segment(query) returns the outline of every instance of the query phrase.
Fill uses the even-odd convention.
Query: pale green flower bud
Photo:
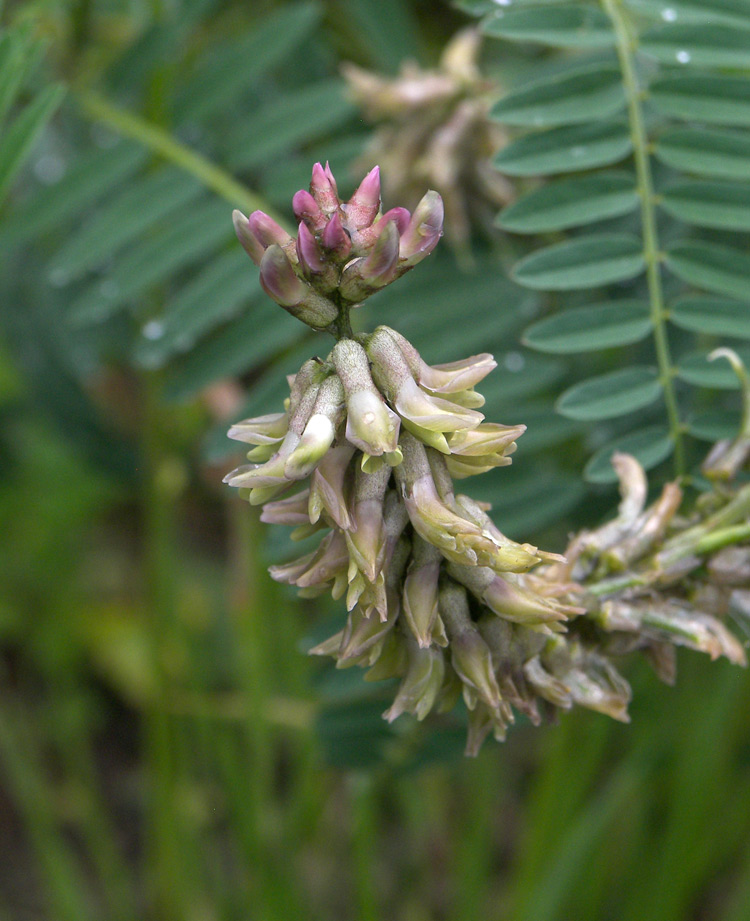
[[[406,427],[416,426],[419,432],[425,430],[443,433],[460,431],[478,426],[485,416],[475,411],[464,408],[437,397],[431,397],[419,388],[402,353],[386,329],[381,327],[367,341],[367,353],[372,362],[372,375],[376,384],[402,418]]]
[[[231,426],[227,434],[229,438],[255,445],[275,445],[281,441],[288,430],[289,420],[287,413],[275,413],[240,421]]]
[[[443,558],[441,552],[435,547],[417,537],[413,540],[412,558],[403,587],[403,604],[405,620],[420,648],[428,648],[437,638],[432,635],[436,630],[439,617],[438,608],[438,583]]]
[[[404,712],[413,713],[421,722],[433,708],[443,684],[445,665],[442,650],[435,648],[420,648],[416,642],[403,636],[403,642],[407,650],[408,664],[406,673],[400,685],[395,699],[392,705],[383,715],[388,722],[392,722]]]
[[[382,568],[385,555],[385,535],[383,515],[384,500],[391,472],[390,468],[386,467],[374,474],[367,474],[360,469],[356,471],[351,508],[353,527],[345,532],[350,558],[349,579],[351,583],[359,570],[369,582],[374,582]]]
[[[309,495],[308,513],[310,522],[316,523],[324,512],[341,529],[348,530],[352,524],[347,505],[346,493],[347,473],[355,449],[347,445],[343,445],[329,449],[312,474]]]
[[[468,601],[465,590],[453,582],[447,582],[440,588],[439,599],[439,609],[450,643],[452,665],[464,684],[464,694],[467,705],[471,710],[476,701],[476,696],[467,692],[467,688],[474,691],[483,702],[493,709],[500,708],[501,696],[494,673],[494,668],[490,651],[470,617]]]
[[[365,351],[359,343],[349,339],[340,339],[332,351],[332,360],[346,392],[347,414],[346,437],[351,444],[372,456],[395,455],[398,447],[399,418],[386,404],[377,389],[370,374],[369,362]]]
[[[318,392],[311,416],[305,426],[298,445],[286,461],[284,470],[287,477],[291,479],[300,479],[310,474],[325,455],[333,443],[337,427],[343,419],[345,408],[343,387],[337,375],[331,375],[322,383]]]

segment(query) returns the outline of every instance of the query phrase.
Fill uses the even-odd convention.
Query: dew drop
[[[69,274],[63,268],[55,268],[49,274],[49,282],[53,287],[60,288],[68,284],[70,280]]]
[[[667,7],[662,10],[661,14],[661,18],[666,22],[672,22],[676,21],[677,17],[677,13],[673,8]]]
[[[582,146],[577,146],[572,148],[571,152],[571,156],[575,158],[579,158],[583,156],[586,152],[586,147]]]
[[[689,52],[685,50],[681,50],[676,53],[676,59],[679,63],[683,64],[687,64],[691,61],[691,56]]]
[[[510,6],[512,1],[513,0],[494,0],[495,4],[501,6]]]
[[[164,335],[164,325],[161,321],[153,320],[145,324],[142,330],[142,335],[147,339],[152,341],[157,340]]]
[[[58,155],[48,154],[38,158],[34,164],[33,169],[35,175],[44,185],[52,185],[60,181],[64,175],[66,170],[66,165],[64,159]]]
[[[503,362],[504,366],[509,372],[516,373],[521,371],[525,366],[525,358],[520,352],[514,351],[506,354]]]

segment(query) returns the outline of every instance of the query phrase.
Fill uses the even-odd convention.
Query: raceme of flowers
[[[233,215],[238,237],[259,268],[262,286],[276,302],[313,328],[333,333],[336,343],[326,358],[311,357],[292,378],[284,411],[242,421],[231,428],[228,436],[251,445],[248,461],[224,479],[253,505],[263,505],[261,521],[292,526],[295,540],[320,534],[318,548],[294,561],[270,568],[272,577],[310,597],[328,591],[345,602],[348,614],[344,628],[311,652],[336,658],[338,667],[363,666],[368,680],[400,679],[394,701],[384,715],[389,722],[406,712],[423,720],[431,711],[448,712],[462,698],[468,711],[467,753],[475,754],[488,733],[502,740],[517,711],[536,724],[577,703],[625,720],[630,689],[613,664],[613,658],[636,648],[646,653],[663,679],[672,680],[674,643],[744,662],[743,649],[720,620],[740,588],[726,574],[721,545],[707,570],[705,536],[747,514],[748,497],[727,498],[698,519],[676,519],[681,493],[672,483],[655,505],[645,509],[645,474],[631,457],[617,459],[624,497],[617,519],[599,530],[577,536],[564,557],[506,538],[488,515],[489,507],[455,491],[454,482],[508,464],[525,426],[484,422],[477,385],[497,366],[489,353],[431,367],[399,332],[382,325],[370,334],[353,335],[348,312],[423,260],[437,244],[442,230],[442,200],[428,191],[412,214],[400,207],[381,213],[379,170],[370,171],[348,202],[341,202],[330,168],[315,164],[310,188],[294,195],[293,208],[299,224],[295,239],[262,212]],[[720,588],[702,597],[707,571]]]

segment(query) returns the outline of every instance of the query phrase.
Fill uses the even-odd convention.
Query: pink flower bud
[[[339,261],[345,260],[351,251],[352,245],[351,236],[344,230],[338,210],[333,215],[325,227],[322,237],[322,244],[330,253],[333,258]]]
[[[442,234],[444,212],[442,199],[438,193],[433,191],[428,191],[418,204],[413,214],[409,225],[401,237],[400,255],[402,263],[410,267],[416,264],[424,258],[433,250]]]
[[[351,231],[357,231],[372,224],[380,208],[380,174],[379,167],[375,166],[365,177],[344,208],[346,216],[346,223]]]
[[[249,220],[240,210],[233,210],[232,217],[235,231],[239,241],[247,253],[256,265],[260,264],[265,248],[253,233],[250,227]]]
[[[299,224],[296,248],[299,260],[302,267],[309,273],[314,275],[319,274],[325,271],[327,264],[323,258],[315,238],[304,222]]]
[[[335,179],[327,163],[325,168],[318,162],[313,166],[310,190],[313,197],[322,211],[327,214],[331,214],[339,208],[340,204]]]
[[[272,244],[266,250],[260,264],[260,277],[261,285],[269,296],[283,307],[293,307],[300,303],[308,292],[308,287],[296,274],[289,260],[280,245]]]
[[[268,215],[261,211],[257,210],[250,215],[247,219],[248,225],[251,232],[263,248],[267,248],[273,244],[277,244],[282,247],[288,247],[293,241],[291,236],[275,221]]]
[[[293,211],[298,221],[303,222],[312,229],[319,231],[323,229],[326,225],[326,218],[318,204],[311,194],[306,190],[300,190],[294,194],[292,202]]]

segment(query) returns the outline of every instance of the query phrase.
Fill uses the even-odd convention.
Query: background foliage
[[[217,484],[232,462],[224,433],[231,418],[278,409],[288,374],[317,349],[314,341],[260,292],[256,273],[232,235],[230,208],[263,208],[289,220],[289,197],[308,182],[312,161],[327,158],[340,178],[362,152],[370,132],[342,89],[341,60],[392,74],[406,57],[428,66],[469,15],[447,5],[410,0],[75,2],[10,3],[0,39],[0,244],[0,454],[1,480],[0,698],[0,917],[20,919],[382,918],[661,919],[750,917],[750,764],[745,675],[683,655],[677,688],[664,690],[647,671],[633,670],[632,726],[612,725],[598,714],[570,714],[557,728],[516,728],[504,747],[487,748],[474,763],[461,760],[463,727],[453,722],[387,725],[379,718],[388,695],[352,673],[310,663],[303,654],[341,611],[296,599],[267,578],[264,567],[292,550]],[[498,219],[512,235],[474,240],[471,270],[443,250],[360,312],[362,329],[383,321],[402,330],[432,362],[489,349],[501,364],[486,386],[488,419],[529,424],[512,466],[471,484],[510,535],[562,550],[568,530],[598,520],[613,504],[609,486],[584,486],[579,471],[604,484],[611,439],[636,437],[657,480],[673,473],[672,456],[689,471],[709,441],[738,423],[735,380],[704,357],[718,341],[740,346],[750,335],[747,319],[749,15],[742,0],[605,0],[601,5],[515,1],[506,11],[481,0],[462,5],[486,18],[485,69],[504,87],[493,113],[514,135],[495,161],[516,183],[519,197]]]

